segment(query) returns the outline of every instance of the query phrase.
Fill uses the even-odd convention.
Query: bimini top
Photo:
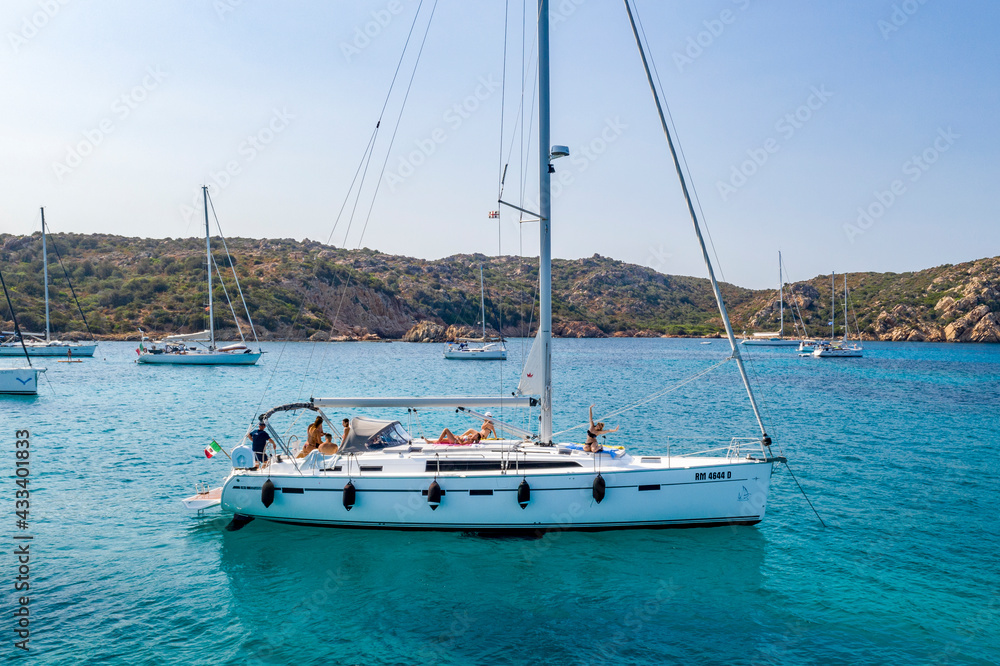
[[[198,333],[169,335],[163,338],[161,342],[203,341],[209,341],[210,339],[209,331],[205,330]]]
[[[352,453],[361,453],[367,451],[375,451],[388,447],[401,445],[409,443],[412,439],[399,422],[394,420],[382,420],[359,417],[354,417],[351,421],[350,431],[340,450],[341,454]]]

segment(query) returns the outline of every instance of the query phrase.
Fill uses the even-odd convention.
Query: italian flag
[[[205,447],[204,451],[206,458],[211,458],[222,449],[220,446],[215,440],[212,440],[210,444]]]

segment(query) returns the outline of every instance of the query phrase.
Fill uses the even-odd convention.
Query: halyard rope
[[[677,384],[649,395],[633,403],[628,404],[618,409],[606,414],[602,415],[601,419],[607,419],[631,410],[653,401],[694,381],[721,366],[732,359],[732,356],[727,356],[725,359],[683,380]],[[553,437],[577,429],[590,426],[589,422],[587,422],[553,433]]]

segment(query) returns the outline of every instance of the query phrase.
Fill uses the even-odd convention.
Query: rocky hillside
[[[854,332],[856,322],[863,339],[898,341],[1000,342],[1000,258],[988,258],[956,265],[947,265],[910,273],[851,273],[846,276],[850,293],[848,319]],[[800,314],[810,335],[829,336],[831,285],[829,276],[819,276],[810,280],[789,285],[786,295],[786,331],[791,331],[793,316],[788,310],[792,307],[796,320]],[[771,292],[734,308],[734,319],[742,321],[752,330],[777,330],[779,305],[776,293]],[[843,332],[843,276],[837,276],[836,310],[837,336]]]
[[[263,338],[324,339],[330,336],[368,339],[401,338],[423,321],[437,325],[433,339],[469,334],[480,324],[479,265],[483,266],[487,288],[487,328],[509,336],[533,333],[537,314],[537,260],[462,254],[431,262],[366,250],[347,251],[312,241],[228,239],[228,246],[255,325]],[[101,235],[58,234],[50,237],[50,291],[53,329],[65,337],[85,335],[86,327],[74,304],[63,270],[69,274],[91,329],[100,337],[134,337],[140,327],[148,333],[192,332],[207,328],[207,290],[203,239],[143,239]],[[584,337],[619,335],[702,335],[715,333],[721,326],[706,279],[671,276],[596,255],[582,260],[556,260],[553,267],[554,327],[556,335]],[[0,235],[0,264],[11,290],[23,330],[37,331],[44,328],[42,268],[40,234],[24,237]],[[225,251],[213,240],[214,258],[224,276],[214,287],[216,325],[225,337],[235,335],[233,316],[226,305],[226,291],[234,298],[237,318],[246,325]],[[726,297],[738,305],[756,296],[758,292],[725,285]],[[63,259],[60,266],[53,246]]]
[[[228,246],[258,334],[265,339],[379,339],[440,340],[475,334],[479,326],[479,266],[485,273],[487,328],[508,336],[533,334],[537,315],[537,260],[461,254],[434,261],[390,255],[366,249],[349,251],[313,241],[229,239]],[[192,332],[208,328],[204,241],[200,239],[143,239],[104,235],[58,234],[49,238],[52,329],[64,337],[86,337],[86,327],[76,308],[64,272],[68,273],[92,331],[103,338],[135,337],[139,328],[154,334]],[[554,334],[565,337],[717,335],[722,327],[707,279],[664,275],[650,269],[595,255],[591,258],[553,261]],[[856,318],[864,339],[1000,342],[1000,257],[906,273],[848,273],[852,325]],[[24,330],[37,331],[44,329],[41,235],[23,237],[0,234],[0,264]],[[799,312],[810,335],[829,335],[831,285],[827,275],[786,286],[786,332],[793,333],[791,308]],[[775,292],[722,285],[736,332],[778,330],[778,304]],[[224,338],[237,336],[225,294],[233,296],[236,315],[244,329],[247,325],[227,257],[220,241],[213,240],[214,257],[224,279],[215,281],[216,325]],[[842,282],[838,275],[837,313],[838,335],[842,332]],[[11,325],[5,306],[0,307],[0,322],[7,331]]]

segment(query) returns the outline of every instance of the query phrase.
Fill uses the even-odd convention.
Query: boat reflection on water
[[[540,653],[557,662],[629,661],[635,645],[641,644],[648,659],[682,658],[684,632],[702,633],[717,618],[729,619],[723,625],[749,631],[758,620],[763,628],[767,618],[742,617],[750,607],[759,607],[763,564],[769,542],[759,529],[737,526],[695,530],[641,530],[597,533],[555,532],[534,540],[481,538],[461,535],[369,530],[288,529],[280,525],[255,520],[255,529],[222,532],[221,569],[229,580],[231,622],[242,627],[246,638],[240,656],[278,663],[304,653],[360,663],[414,663],[437,659],[449,663],[487,660],[502,650],[509,661],[520,662]],[[650,636],[662,635],[662,645],[650,652]],[[719,654],[736,657],[738,646],[730,645]],[[601,640],[580,640],[594,632]]]

